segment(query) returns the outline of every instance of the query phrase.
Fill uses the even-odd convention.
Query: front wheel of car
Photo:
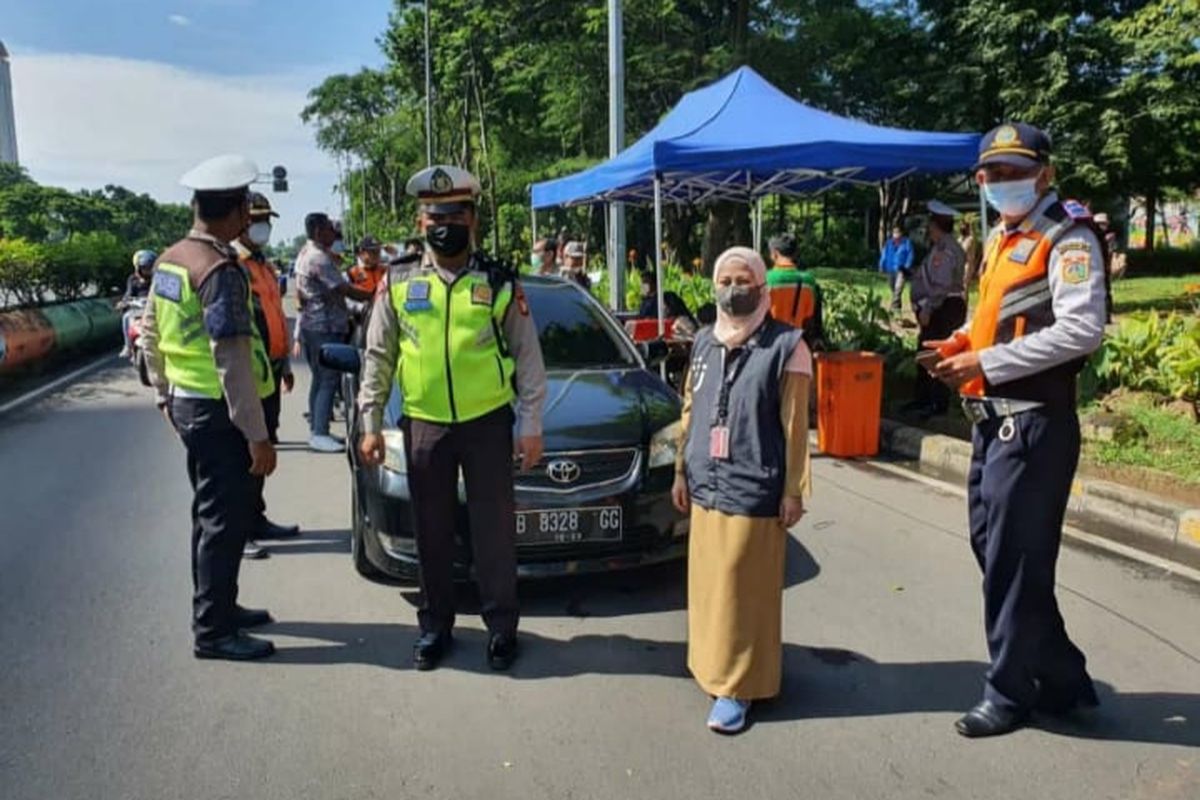
[[[382,577],[383,573],[370,562],[366,555],[363,538],[366,534],[366,526],[359,495],[357,477],[352,477],[351,508],[350,549],[353,566],[360,576],[371,579],[377,579]]]

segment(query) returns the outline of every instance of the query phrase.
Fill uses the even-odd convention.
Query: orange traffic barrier
[[[883,360],[879,354],[865,352],[832,352],[816,354],[818,421],[818,447],[821,452],[836,457],[859,457],[877,455],[879,447]]]
[[[0,371],[7,370],[43,357],[53,349],[55,341],[54,330],[41,312],[37,310],[17,310],[0,313]]]

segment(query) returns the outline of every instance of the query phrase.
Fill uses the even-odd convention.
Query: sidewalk
[[[1068,521],[1087,527],[1090,532],[1190,566],[1200,565],[1200,508],[1189,507],[1125,485],[1078,476],[1074,483],[1068,509]],[[881,451],[899,460],[911,462],[922,472],[948,481],[965,485],[969,469],[971,453],[971,443],[953,437],[933,433],[884,419],[881,426]]]

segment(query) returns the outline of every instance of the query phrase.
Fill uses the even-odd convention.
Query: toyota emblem
[[[560,484],[569,484],[574,482],[580,477],[581,471],[580,467],[576,462],[569,460],[556,460],[549,463],[546,468],[546,472],[549,478],[553,481]]]

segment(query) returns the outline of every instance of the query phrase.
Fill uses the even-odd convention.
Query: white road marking
[[[100,357],[89,363],[36,389],[30,391],[0,406],[0,416],[41,398],[53,392],[116,358],[112,353]]]

